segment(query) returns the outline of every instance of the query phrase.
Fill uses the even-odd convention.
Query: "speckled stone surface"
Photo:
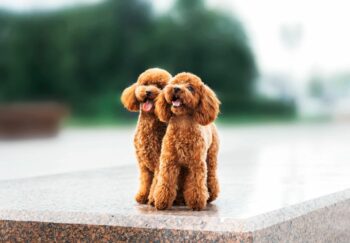
[[[126,129],[115,128],[101,129],[67,129],[54,139],[27,140],[14,142],[0,141],[0,242],[78,242],[158,241],[221,242],[350,242],[350,181],[349,124],[305,124],[298,125],[230,127],[218,126],[221,140],[219,156],[219,176],[221,187],[221,193],[218,199],[201,212],[193,212],[184,207],[176,207],[167,211],[156,211],[152,207],[135,204],[133,197],[137,190],[138,174],[132,143],[134,127]]]
[[[84,242],[145,241],[161,241],[218,242],[348,242],[350,237],[350,190],[347,189],[329,194],[329,188],[324,190],[324,195],[320,195],[297,202],[286,200],[285,205],[272,208],[263,206],[269,201],[268,193],[273,193],[273,189],[265,188],[266,196],[256,197],[250,195],[253,190],[244,182],[243,178],[222,178],[222,195],[217,201],[209,205],[204,211],[194,212],[184,207],[176,207],[166,211],[157,211],[149,206],[136,204],[133,199],[134,194],[137,188],[137,170],[132,166],[121,166],[113,168],[26,179],[0,181],[0,242],[43,241],[70,242],[80,240]],[[244,202],[257,207],[252,210],[240,201],[245,198]],[[287,184],[286,191],[291,186]],[[227,166],[227,170],[233,169]],[[338,185],[333,188],[338,189]]]

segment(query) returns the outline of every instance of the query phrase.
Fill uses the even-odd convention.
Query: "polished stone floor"
[[[179,210],[182,214],[228,217],[237,219],[250,217],[323,196],[350,188],[350,155],[349,151],[350,137],[350,124],[306,124],[296,125],[245,126],[237,127],[219,126],[221,141],[219,176],[222,190],[219,198],[203,212],[194,213],[184,209]],[[87,129],[65,129],[60,136],[53,139],[0,142],[0,209],[71,211],[82,212],[126,213],[137,215],[154,211],[147,206],[138,206],[132,198],[136,191],[138,174],[135,160],[133,156],[132,137],[133,129],[104,128],[91,130]],[[179,214],[178,210],[157,213],[155,214]],[[67,172],[71,174],[47,176]],[[84,170],[85,172],[71,173]],[[45,175],[44,177],[30,178]],[[12,180],[20,178],[28,179]]]

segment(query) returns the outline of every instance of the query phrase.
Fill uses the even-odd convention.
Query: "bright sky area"
[[[236,14],[243,23],[245,27],[262,73],[282,73],[291,75],[302,84],[313,73],[326,74],[350,70],[350,59],[347,54],[350,53],[350,32],[348,26],[350,19],[348,12],[350,2],[345,0],[326,0],[322,1],[312,0],[305,1],[299,0],[289,0],[285,1],[273,0],[207,0],[209,6],[221,9],[223,11]],[[51,10],[80,3],[89,4],[95,3],[102,0],[1,0],[0,6],[16,11]],[[168,9],[172,4],[173,0],[166,1],[162,0],[147,0],[152,2],[157,12],[162,12]]]

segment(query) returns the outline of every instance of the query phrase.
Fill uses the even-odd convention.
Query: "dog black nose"
[[[180,88],[178,87],[174,87],[174,92],[176,93],[180,91]]]
[[[150,91],[146,91],[146,96],[148,97],[152,95],[152,92]]]

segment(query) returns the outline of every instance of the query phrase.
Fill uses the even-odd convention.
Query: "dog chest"
[[[203,135],[202,130],[198,127],[183,127],[180,129],[177,127],[169,128],[168,126],[168,130],[166,134],[164,139],[165,139],[164,143],[167,147],[162,148],[171,154],[176,155],[177,160],[179,164],[185,165],[194,161],[202,160],[202,154],[206,153],[208,145],[206,140]]]

